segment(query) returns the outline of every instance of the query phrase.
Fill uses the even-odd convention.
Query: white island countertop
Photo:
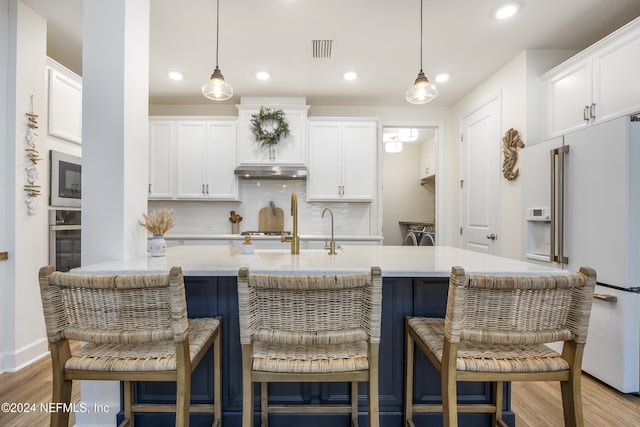
[[[347,246],[338,250],[338,254],[329,256],[326,250],[301,250],[299,255],[292,255],[288,249],[256,249],[254,254],[241,254],[241,244],[221,246],[178,246],[167,249],[165,256],[157,257],[147,256],[129,260],[110,261],[81,267],[72,271],[76,273],[89,274],[137,274],[165,272],[174,266],[181,266],[184,276],[236,276],[240,267],[247,267],[255,273],[321,275],[329,272],[334,273],[360,272],[369,271],[371,266],[379,266],[386,277],[449,277],[452,265],[462,266],[468,273],[536,275],[554,273],[567,273],[562,270],[548,266],[503,257],[493,256],[452,247],[438,246]]]

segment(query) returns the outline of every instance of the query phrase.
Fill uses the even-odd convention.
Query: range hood
[[[307,170],[305,166],[275,165],[243,165],[236,168],[234,172],[240,179],[263,179],[286,180],[290,180],[294,179],[305,180],[307,177]]]

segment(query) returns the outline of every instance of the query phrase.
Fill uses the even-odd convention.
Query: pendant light
[[[421,0],[420,17],[420,70],[414,83],[406,93],[406,100],[411,103],[416,104],[424,104],[432,101],[438,94],[437,88],[432,84],[429,81],[425,75],[422,68],[422,60],[423,24],[423,0]]]
[[[385,142],[384,146],[386,154],[387,153],[398,153],[402,151],[403,149],[403,142],[399,141],[394,135],[389,141]]]
[[[208,82],[202,86],[202,92],[205,97],[217,101],[229,100],[233,94],[233,88],[225,82],[224,78],[218,66],[219,27],[219,4],[220,0],[217,0],[216,39],[216,66]]]

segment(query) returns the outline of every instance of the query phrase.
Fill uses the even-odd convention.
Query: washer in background
[[[435,246],[435,227],[431,226],[415,225],[410,225],[408,231],[407,235],[405,237],[403,245],[408,246]]]

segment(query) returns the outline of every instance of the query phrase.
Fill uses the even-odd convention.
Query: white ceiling
[[[420,67],[420,0],[220,0],[220,19],[219,64],[227,82],[234,88],[234,97],[225,103],[237,104],[240,96],[305,96],[310,105],[407,105],[403,95],[415,78]],[[640,15],[640,0],[520,0],[521,12],[509,21],[496,21],[490,13],[505,0],[424,0],[424,73],[432,80],[437,73],[450,72],[450,81],[438,85],[439,97],[429,105],[442,107],[452,105],[473,88],[525,49],[560,49],[581,50]],[[215,66],[216,18],[216,0],[151,0],[150,65],[150,104],[199,104],[214,103],[202,96],[200,90]],[[48,20],[48,55],[81,75],[82,27],[82,0],[21,0]],[[312,59],[311,39],[333,39],[332,59]],[[171,69],[184,73],[184,81],[170,81],[167,74]],[[258,81],[254,74],[260,70],[268,71],[272,77],[268,82]],[[357,81],[347,82],[341,77],[346,70],[358,72]]]

